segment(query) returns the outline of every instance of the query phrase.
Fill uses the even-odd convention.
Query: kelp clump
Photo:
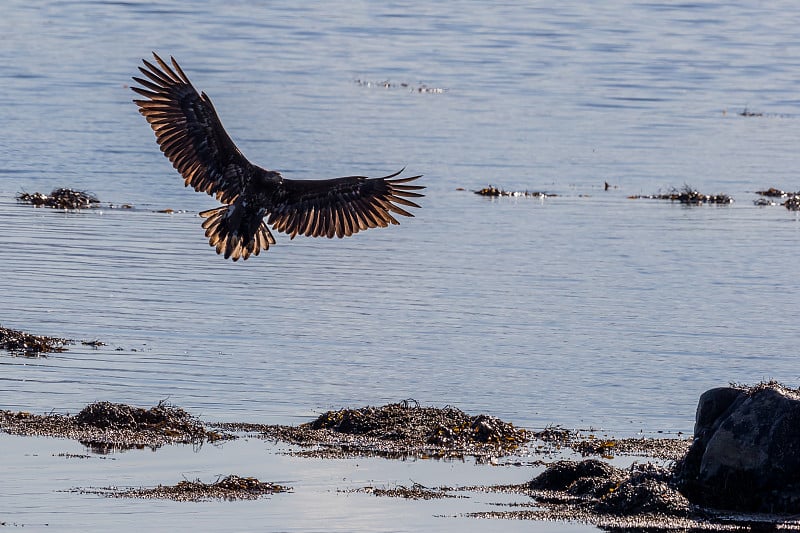
[[[796,194],[794,193],[788,192],[778,189],[774,187],[770,187],[770,188],[763,190],[756,191],[756,194],[761,196],[768,197],[784,197]]]
[[[157,406],[147,409],[107,402],[97,402],[87,406],[74,416],[57,414],[37,415],[26,412],[0,411],[0,429],[10,434],[34,436],[50,436],[77,440],[98,453],[107,453],[113,451],[148,447],[155,449],[165,444],[183,443],[199,445],[203,443],[235,438],[233,435],[208,429],[199,421],[182,409],[160,402]]]
[[[767,189],[756,191],[756,194],[764,198],[757,199],[754,203],[757,205],[775,205],[775,203],[766,198],[786,198],[782,205],[791,211],[800,211],[800,191],[794,192],[785,191],[774,187],[771,187]]]
[[[56,188],[49,195],[37,192],[35,193],[19,193],[16,198],[18,202],[30,204],[39,207],[47,207],[59,209],[66,209],[70,210],[97,207],[99,204],[99,199],[93,194],[83,191],[78,191],[67,188]]]
[[[734,202],[733,198],[726,194],[710,195],[704,194],[699,192],[689,185],[685,185],[679,189],[675,188],[671,189],[669,193],[653,195],[642,195],[630,196],[631,199],[652,199],[676,201],[686,205],[717,204],[730,204]]]
[[[140,408],[124,404],[105,402],[99,402],[88,405],[77,414],[74,419],[75,423],[81,426],[91,426],[102,429],[140,431],[163,431],[174,434],[181,434],[194,438],[202,438],[206,436],[206,431],[203,425],[182,408],[169,405],[162,401],[157,405],[149,409]]]
[[[291,488],[274,483],[263,482],[253,477],[242,477],[235,475],[229,475],[213,483],[204,483],[198,479],[193,481],[184,480],[174,485],[162,485],[152,488],[142,488],[120,489],[115,488],[97,489],[77,489],[78,492],[85,493],[98,494],[109,497],[122,498],[164,499],[176,501],[189,501],[193,502],[211,500],[252,500],[267,495],[289,491]]]
[[[0,327],[0,348],[8,351],[15,355],[23,355],[29,357],[35,357],[47,353],[67,351],[66,345],[72,342],[68,339],[36,335],[4,327]]]
[[[265,435],[305,446],[322,446],[327,452],[306,455],[375,455],[395,457],[411,456],[428,457],[462,457],[466,455],[481,457],[497,456],[512,452],[528,440],[527,432],[495,417],[483,414],[471,416],[454,407],[437,408],[420,406],[414,402],[407,401],[376,407],[366,407],[325,412],[313,421],[296,427],[286,426],[269,426],[264,430]]]
[[[541,198],[548,197],[554,197],[558,195],[549,193],[536,191],[507,191],[490,185],[487,187],[472,192],[481,196],[498,197],[504,196],[509,197],[537,197]]]
[[[795,211],[800,211],[800,195],[794,195],[786,199],[787,200],[783,204],[788,210]]]
[[[526,441],[525,431],[489,415],[470,416],[457,408],[449,407],[442,409],[430,407],[410,406],[404,402],[377,407],[366,407],[358,409],[346,409],[325,412],[309,425],[313,429],[328,429],[341,433],[355,434],[387,440],[399,440],[412,439],[418,442],[452,447],[469,445],[475,443],[495,444],[501,446],[516,445]]]
[[[452,489],[449,487],[438,487],[432,488],[426,487],[418,483],[415,483],[410,487],[400,485],[393,488],[384,488],[369,486],[352,490],[352,492],[361,492],[374,495],[380,497],[391,497],[402,498],[412,500],[427,500],[447,498],[457,498],[458,496],[449,493]]]

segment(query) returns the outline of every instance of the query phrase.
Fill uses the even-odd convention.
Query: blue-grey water
[[[0,356],[0,409],[74,413],[92,401],[107,400],[150,406],[164,398],[206,419],[298,424],[327,409],[417,399],[419,403],[493,414],[526,427],[596,427],[620,436],[659,431],[691,433],[697,396],[709,387],[774,379],[797,386],[799,217],[781,206],[755,207],[756,189],[799,190],[800,9],[794,2],[471,2],[135,2],[7,1],[0,8],[0,277],[0,324],[28,332],[108,343],[98,350],[78,344],[45,359]],[[435,480],[441,470],[471,483],[530,479],[532,473],[478,467],[377,461],[323,462],[285,458],[262,443],[227,444],[197,453],[175,449],[75,462],[51,456],[52,441],[3,437],[0,521],[51,530],[213,527],[236,530],[480,530],[486,522],[444,517],[482,508],[438,507],[335,492],[343,486]],[[265,254],[234,265],[208,247],[197,212],[217,205],[213,198],[184,187],[131,100],[130,78],[150,51],[175,56],[198,89],[209,94],[234,141],[252,161],[297,179],[406,171],[423,174],[427,189],[416,218],[342,240],[277,237],[279,242]],[[296,492],[253,503],[193,504],[133,502],[57,492],[74,486],[149,485],[234,471],[294,485]],[[63,186],[95,192],[104,207],[86,212],[53,211],[16,204],[17,192],[45,192]],[[707,194],[729,193],[733,206],[690,206],[627,197],[664,192],[687,184]],[[547,191],[557,197],[488,199],[469,192],[490,184],[509,190]],[[502,523],[503,528],[531,529],[531,523]],[[562,532],[579,525],[537,525]],[[82,447],[58,440],[58,451]]]

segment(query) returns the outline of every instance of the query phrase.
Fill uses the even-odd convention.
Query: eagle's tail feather
[[[232,205],[225,205],[218,208],[207,210],[200,213],[201,217],[205,218],[202,227],[206,230],[205,234],[209,239],[209,244],[216,249],[218,254],[224,254],[225,259],[230,258],[234,261],[241,259],[245,260],[251,255],[258,255],[261,250],[267,250],[271,244],[277,242],[260,216],[254,231],[251,227],[255,225],[252,220],[246,220],[242,217],[233,217],[234,210]]]

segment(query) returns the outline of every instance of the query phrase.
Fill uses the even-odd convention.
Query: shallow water
[[[164,398],[208,420],[302,423],[324,409],[416,399],[424,405],[454,405],[470,413],[486,412],[528,427],[596,427],[620,436],[659,431],[691,433],[697,395],[715,385],[776,379],[795,386],[799,218],[781,207],[753,207],[754,191],[774,187],[798,191],[796,77],[800,10],[789,1],[763,8],[755,2],[666,3],[606,2],[601,9],[579,3],[272,3],[254,8],[248,2],[5,2],[0,19],[0,325],[79,340],[103,340],[100,350],[76,344],[68,352],[38,359],[0,357],[0,409],[75,412],[96,399],[150,406]],[[212,198],[181,187],[181,180],[159,152],[128,87],[137,64],[153,50],[177,57],[195,85],[212,97],[225,125],[248,158],[293,178],[387,174],[407,165],[428,187],[417,218],[338,242],[280,236],[269,253],[237,265],[219,258],[207,245],[196,212],[216,205]],[[25,490],[2,508],[18,508],[0,519],[52,528],[84,528],[75,518],[109,505],[109,513],[136,513],[145,504],[165,526],[187,514],[186,506],[116,501],[53,492],[40,460],[23,461],[6,482]],[[355,513],[339,512],[342,530],[376,530],[397,508],[419,509],[419,523],[397,523],[395,529],[466,528],[462,519],[433,519],[421,504],[335,495],[337,464],[295,461],[265,478],[302,480],[309,468],[322,468],[316,504],[336,508],[356,499],[376,520],[362,523]],[[223,457],[181,459],[183,452],[129,453],[131,484],[174,483],[179,471],[163,472],[170,460],[203,464],[191,467],[198,477],[229,473]],[[16,205],[17,193],[67,186],[97,193],[106,208],[75,214]],[[631,200],[626,197],[663,192],[686,183],[707,194],[728,193],[737,201],[731,206],[688,207],[651,200]],[[305,491],[275,496],[270,524],[288,530],[309,530],[325,513],[292,520]],[[85,475],[59,487],[128,482],[107,478],[108,461],[66,461],[65,479]],[[220,513],[235,528],[247,529],[259,503],[191,506],[189,513]],[[560,196],[547,199],[483,198],[469,193],[490,183],[508,190],[543,190]],[[388,464],[377,469],[375,482],[409,483]],[[247,464],[280,461],[268,450],[246,448]],[[44,507],[64,506],[53,519],[22,504],[34,495]],[[90,515],[88,526],[103,530],[105,511]],[[485,470],[466,468],[474,482],[491,481]],[[399,84],[445,89],[437,94],[419,93]],[[416,463],[415,478],[442,466]],[[387,89],[355,82],[391,82]]]

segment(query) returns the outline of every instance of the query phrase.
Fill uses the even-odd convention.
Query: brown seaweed
[[[768,197],[783,197],[795,194],[788,192],[772,187],[764,190],[756,191],[757,195]]]
[[[412,486],[408,487],[401,485],[396,486],[392,488],[384,488],[369,486],[342,492],[361,492],[374,495],[380,497],[394,497],[412,500],[429,500],[434,499],[463,497],[448,493],[453,490],[451,487],[427,487],[415,482]]]
[[[527,432],[495,417],[483,414],[471,416],[454,407],[437,408],[425,407],[407,401],[376,407],[367,407],[324,412],[314,421],[298,426],[262,426],[263,437],[278,439],[314,449],[296,454],[327,457],[338,456],[371,455],[390,457],[405,457],[460,458],[471,456],[484,459],[511,453],[529,440]]]
[[[23,435],[53,436],[77,440],[97,453],[108,453],[113,451],[148,447],[154,450],[165,444],[179,443],[200,445],[204,443],[234,438],[232,435],[209,429],[182,409],[162,402],[148,410],[127,405],[107,402],[99,402],[88,405],[75,416],[57,414],[37,415],[25,412],[0,411],[0,430],[10,434]]]
[[[553,197],[558,196],[555,194],[537,191],[507,191],[490,185],[479,190],[472,191],[477,195],[493,197],[534,197],[538,198]]]
[[[787,209],[792,211],[796,211],[800,210],[800,195],[795,194],[790,197],[786,199],[786,200],[783,204]]]
[[[8,351],[15,355],[20,355],[28,357],[34,357],[49,353],[67,351],[66,345],[74,342],[68,339],[30,334],[25,332],[4,327],[0,327],[0,348]]]
[[[19,193],[16,198],[18,202],[30,204],[37,207],[46,207],[71,210],[97,207],[99,204],[99,200],[94,194],[84,191],[79,191],[67,188],[56,188],[49,195],[37,192],[35,193]]]
[[[290,491],[291,488],[274,483],[261,481],[253,477],[241,477],[237,475],[229,475],[212,483],[206,483],[197,479],[193,481],[184,480],[174,485],[159,485],[153,488],[133,488],[121,489],[114,487],[110,487],[99,489],[74,489],[75,492],[86,494],[97,494],[109,497],[120,498],[164,499],[176,501],[189,501],[194,502],[212,500],[250,500],[277,493]]]
[[[726,194],[709,195],[701,193],[688,185],[684,185],[681,189],[672,188],[669,193],[650,195],[639,195],[629,196],[630,199],[652,199],[676,201],[686,205],[717,204],[730,204],[734,202],[733,198]]]

